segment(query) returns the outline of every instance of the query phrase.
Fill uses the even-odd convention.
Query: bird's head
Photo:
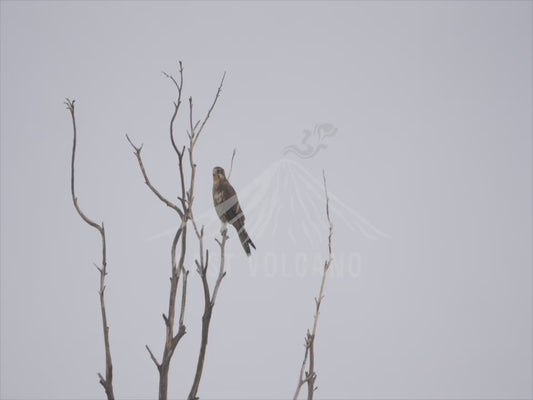
[[[213,179],[215,183],[220,182],[218,181],[224,180],[226,179],[224,170],[222,167],[218,167],[218,166],[213,168]]]

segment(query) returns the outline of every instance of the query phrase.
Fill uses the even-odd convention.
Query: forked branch
[[[177,100],[174,103],[174,110],[170,122],[169,130],[171,143],[180,160],[183,156],[183,150],[180,152],[177,147],[175,142],[174,135],[174,122],[179,110],[181,104],[181,100],[183,85],[183,66],[181,61],[179,61],[180,84],[175,79],[172,75],[167,74],[166,72],[162,72],[164,76],[170,79],[176,87],[178,94]]]
[[[193,127],[192,120],[192,97],[189,98],[190,108],[190,124],[192,140],[194,145],[198,139],[198,138],[210,116],[214,108],[221,93],[226,74],[226,72],[224,72],[213,102],[201,124],[199,129],[196,132],[196,129],[200,121],[198,121]]]
[[[101,236],[102,246],[102,263],[101,267],[95,266],[100,274],[100,281],[99,294],[105,349],[106,369],[105,378],[98,372],[99,382],[103,387],[107,396],[108,400],[114,400],[113,381],[113,370],[109,338],[109,328],[107,322],[107,317],[105,303],[105,278],[107,274],[106,245],[106,238],[105,234],[104,223],[98,224],[85,215],[78,204],[78,200],[75,194],[75,159],[77,139],[77,132],[75,116],[75,109],[74,105],[75,101],[67,98],[65,104],[71,115],[73,127],[73,142],[71,164],[71,190],[72,200],[76,210],[84,222],[97,230]]]
[[[159,373],[159,400],[166,400],[168,391],[168,376],[171,360],[175,350],[182,337],[186,334],[186,328],[184,322],[184,318],[186,303],[187,283],[188,273],[184,265],[187,246],[187,224],[190,204],[186,203],[185,196],[184,170],[183,159],[185,148],[180,151],[177,146],[174,137],[174,122],[180,107],[183,82],[183,67],[181,62],[179,63],[180,83],[170,74],[162,73],[173,82],[178,92],[177,99],[174,103],[174,110],[170,120],[169,133],[171,144],[178,157],[181,188],[180,206],[170,201],[159,192],[153,185],[147,175],[141,155],[142,146],[136,146],[127,134],[126,137],[133,149],[139,166],[146,184],[159,200],[172,209],[179,215],[180,223],[173,240],[170,253],[171,265],[170,289],[167,313],[162,314],[165,326],[165,341],[161,361],[157,360],[150,348],[145,346]],[[181,303],[179,307],[180,312],[178,322],[177,332],[174,331],[177,306],[177,295],[180,277],[183,277]],[[178,254],[178,244],[180,249]]]
[[[215,305],[217,295],[222,279],[226,276],[225,265],[225,245],[228,237],[226,229],[221,232],[222,237],[222,241],[216,240],[220,248],[221,255],[218,274],[213,291],[210,291],[207,276],[209,257],[208,251],[206,251],[205,262],[196,260],[197,271],[201,278],[204,295],[204,313],[202,319],[202,328],[200,348],[195,375],[190,392],[188,396],[188,400],[198,400],[197,395],[203,371],[208,341],[209,330],[213,309]],[[198,234],[198,238],[200,242],[200,248],[203,249],[203,227]]]
[[[142,159],[141,153],[143,145],[137,147],[132,141],[126,133],[126,137],[131,146],[132,146],[140,168],[146,184],[150,189],[163,203],[177,212],[180,217],[183,217],[183,211],[179,209],[177,205],[167,199],[154,187],[150,181],[145,169]]]
[[[159,374],[159,400],[167,399],[168,385],[168,377],[170,362],[178,343],[186,332],[184,321],[186,305],[188,271],[184,266],[187,249],[187,229],[190,220],[200,243],[200,259],[197,263],[201,272],[205,275],[208,263],[208,252],[203,250],[203,228],[199,230],[193,216],[194,191],[195,187],[196,167],[194,160],[194,149],[199,136],[209,118],[220,95],[225,74],[222,78],[213,102],[204,119],[193,123],[193,107],[192,98],[189,98],[189,107],[190,129],[188,133],[188,147],[184,146],[180,149],[176,143],[174,132],[175,121],[181,105],[183,82],[183,67],[180,61],[179,66],[179,82],[173,76],[163,72],[165,76],[171,80],[177,91],[177,100],[173,102],[174,108],[170,119],[169,134],[171,145],[178,158],[178,166],[181,194],[178,198],[179,203],[175,204],[163,196],[151,183],[146,172],[141,155],[142,146],[136,146],[126,134],[126,137],[133,149],[146,184],[159,200],[169,207],[176,211],[180,219],[180,223],[171,246],[171,284],[169,297],[168,312],[163,315],[166,330],[165,343],[161,360],[157,360],[150,348],[146,346],[151,359],[157,367]],[[187,154],[189,159],[190,177],[188,186],[185,181],[185,166],[184,158]],[[180,278],[182,278],[182,285],[181,306],[177,306],[177,294]],[[202,368],[200,367],[195,380],[195,394],[198,389]],[[178,327],[177,334],[174,331],[176,312],[179,308]],[[213,302],[219,287],[222,277],[217,281]],[[212,310],[211,299],[207,285],[208,299],[209,309]],[[206,337],[209,323],[204,327],[204,321],[202,332]],[[202,354],[205,354],[205,346]]]
[[[318,297],[315,300],[315,312],[313,326],[311,332],[307,331],[305,341],[305,349],[304,358],[301,367],[296,391],[292,400],[297,400],[301,389],[304,384],[307,384],[307,399],[312,400],[316,388],[315,384],[316,376],[314,358],[314,342],[316,335],[319,314],[322,301],[324,297],[324,292],[326,277],[332,262],[332,240],[333,226],[330,218],[329,205],[329,199],[327,189],[325,172],[323,170],[323,178],[326,201],[326,214],[329,225],[328,246],[328,258],[324,263],[323,273]],[[307,372],[305,370],[307,364]]]
[[[208,340],[211,319],[214,306],[221,282],[226,274],[224,269],[225,261],[225,245],[227,238],[227,230],[222,231],[222,240],[216,242],[220,245],[221,256],[219,268],[219,273],[212,294],[209,288],[209,284],[207,278],[207,273],[209,262],[209,254],[206,249],[204,253],[204,242],[203,244],[204,231],[203,227],[199,230],[192,211],[190,208],[189,216],[199,243],[199,260],[196,260],[197,271],[201,278],[204,295],[204,313],[202,317],[202,330],[200,347],[194,379],[188,396],[188,400],[196,400],[203,371]],[[200,121],[193,124],[193,105],[192,98],[189,99],[189,156],[191,172],[191,184],[189,192],[189,202],[194,198],[194,185],[196,169],[196,165],[193,158],[196,141],[211,113],[216,103],[221,91],[225,75],[224,74],[212,104],[198,131],[196,131]]]

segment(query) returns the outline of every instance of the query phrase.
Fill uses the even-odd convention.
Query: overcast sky
[[[219,224],[211,202],[212,168],[217,165],[229,169],[232,151],[237,148],[231,180],[241,199],[248,231],[257,248],[248,261],[233,230],[228,243],[227,274],[221,286],[213,317],[200,397],[207,399],[285,399],[293,396],[303,355],[305,330],[311,326],[321,267],[327,255],[327,228],[321,178],[325,168],[331,197],[334,261],[328,278],[316,342],[317,399],[524,399],[533,397],[532,248],[532,1],[326,2],[0,2],[1,263],[0,392],[1,399],[104,399],[96,374],[105,368],[98,293],[99,235],[75,213],[70,196],[71,120],[63,102],[66,97],[76,99],[78,129],[77,192],[82,209],[93,219],[105,222],[108,244],[107,304],[117,398],[144,399],[157,397],[158,375],[144,347],[148,343],[159,358],[162,353],[170,271],[170,246],[178,218],[145,187],[126,134],[143,147],[144,162],[153,184],[170,199],[177,199],[179,184],[175,158],[168,139],[168,124],[176,91],[160,71],[176,74],[179,59],[185,64],[184,96],[193,96],[198,119],[208,110],[224,70],[227,74],[220,100],[197,145],[196,213],[206,228],[207,243],[216,262]],[[190,254],[189,296],[185,322],[187,329],[171,363],[169,396],[178,400],[190,390],[198,348],[204,297]],[[181,113],[175,129],[179,143],[186,143],[187,114]]]

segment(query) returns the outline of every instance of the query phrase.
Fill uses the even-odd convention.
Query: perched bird
[[[224,226],[229,223],[235,227],[242,245],[247,255],[250,256],[251,252],[250,246],[255,249],[255,247],[244,227],[245,218],[240,206],[236,193],[234,189],[227,179],[223,168],[219,167],[214,167],[213,172],[213,199],[215,208],[218,215]]]

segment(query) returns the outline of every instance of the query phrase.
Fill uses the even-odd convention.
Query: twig
[[[197,140],[205,125],[211,114],[211,113],[215,106],[220,95],[226,74],[226,72],[224,72],[215,97],[211,106],[207,113],[207,114],[196,134],[193,133],[195,129],[191,131],[191,135],[193,136],[194,142],[195,144]],[[192,97],[191,99],[191,104],[192,102]],[[197,122],[196,127],[198,124]]]
[[[187,282],[189,271],[183,268],[182,273],[183,277],[182,284],[182,297],[180,313],[179,320],[179,327],[184,327],[184,318],[186,302],[187,286]]]
[[[174,105],[174,110],[170,121],[170,125],[169,129],[171,142],[174,149],[180,159],[183,155],[183,152],[180,152],[177,147],[174,138],[173,130],[174,124],[175,119],[178,113],[181,103],[181,99],[183,84],[183,68],[182,63],[180,60],[179,63],[180,83],[178,84],[176,80],[173,76],[166,73],[167,72],[162,72],[165,77],[169,78],[173,82],[176,87],[178,91],[178,97]]]
[[[183,212],[178,208],[176,204],[173,203],[164,197],[151,183],[146,172],[142,159],[141,155],[142,145],[138,147],[133,143],[126,133],[126,137],[131,146],[135,149],[134,153],[137,159],[140,168],[142,173],[145,180],[145,183],[156,196],[165,204],[176,211],[180,217],[183,217]]]
[[[114,400],[113,379],[113,370],[109,338],[109,327],[107,323],[107,317],[105,305],[105,278],[107,274],[106,245],[106,240],[104,223],[98,224],[86,216],[80,208],[75,192],[75,157],[77,137],[77,132],[75,116],[75,109],[74,105],[75,101],[67,98],[65,103],[71,115],[73,127],[73,141],[71,165],[71,193],[74,206],[81,218],[89,225],[96,229],[100,233],[102,244],[102,267],[95,265],[100,274],[100,283],[99,294],[102,322],[104,339],[106,366],[106,373],[105,378],[98,372],[99,382],[103,387],[107,396],[108,400]]]
[[[219,243],[221,255],[219,271],[213,292],[211,302],[211,306],[214,307],[217,295],[222,279],[225,277],[226,273],[224,269],[225,259],[225,245],[228,237],[227,234],[227,230],[223,230],[222,235],[222,241],[223,242]]]
[[[315,385],[316,375],[314,361],[314,342],[316,335],[319,314],[321,303],[324,297],[324,290],[327,273],[331,265],[333,259],[332,254],[332,241],[333,225],[330,218],[329,205],[329,198],[327,188],[325,172],[323,170],[323,178],[326,201],[326,214],[329,225],[328,246],[328,259],[325,261],[319,293],[319,297],[315,298],[315,306],[316,306],[313,325],[312,332],[307,331],[305,342],[305,350],[304,359],[301,367],[296,391],[293,397],[293,400],[297,399],[302,386],[307,383],[308,388],[307,395],[307,400],[312,400],[316,389]],[[305,379],[304,376],[305,366],[308,361],[308,371],[305,372]]]
[[[182,91],[183,85],[183,66],[181,61],[179,61],[180,84],[178,84],[176,80],[173,76],[163,72],[163,74],[173,82],[176,87],[178,91],[178,97],[174,105],[174,110],[170,122],[169,130],[170,138],[172,146],[176,153],[178,157],[180,177],[180,181],[182,194],[182,204],[185,209],[185,205],[183,202],[185,195],[185,185],[183,173],[183,157],[185,149],[183,147],[181,151],[177,148],[174,137],[174,123],[181,104]]]
[[[161,368],[161,367],[151,350],[148,345],[145,345],[146,348],[149,353],[150,356],[152,360],[158,369],[159,371]]]
[[[236,148],[234,148],[232,155],[230,169],[227,177],[228,181],[230,179],[233,167],[233,164],[236,153]]]

